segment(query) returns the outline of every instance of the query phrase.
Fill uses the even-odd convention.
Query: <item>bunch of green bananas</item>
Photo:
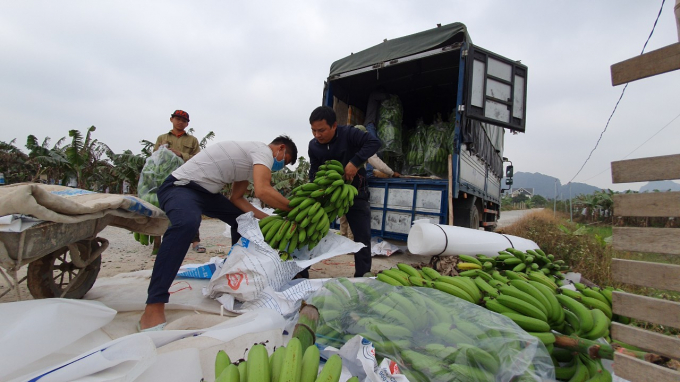
[[[308,246],[311,251],[330,230],[330,223],[340,216],[345,214],[353,204],[354,197],[358,194],[357,189],[343,180],[344,170],[341,163],[335,160],[330,160],[320,166],[314,181],[305,184],[293,189],[289,198],[289,206],[293,210],[286,212],[277,209],[274,214],[260,220],[259,225],[265,240],[272,248],[280,251],[282,260],[288,260],[293,252],[297,249]]]
[[[448,138],[449,134],[446,129],[441,127],[441,124],[434,124],[428,127],[424,156],[424,169],[434,175],[443,176],[448,174],[448,158],[449,152],[448,147]]]
[[[480,328],[474,321],[480,322],[480,317],[473,317],[474,312],[451,309],[432,293],[424,293],[415,288],[391,288],[382,283],[368,279],[362,282],[352,282],[344,277],[327,281],[323,288],[312,297],[311,302],[318,308],[321,317],[316,333],[317,343],[339,347],[351,338],[358,334],[372,342],[379,357],[387,357],[398,363],[400,369],[411,381],[458,380],[493,381],[498,374],[508,372],[510,362],[521,350],[522,342],[531,337],[525,334],[519,334],[511,328],[503,329]]]
[[[270,356],[264,344],[255,344],[248,351],[247,359],[232,363],[228,355],[222,350],[218,351],[215,361],[215,382],[338,382],[342,371],[342,358],[337,354],[329,357],[319,373],[320,358],[319,349],[315,344],[303,349],[299,339],[294,337],[289,340],[286,346],[278,347]],[[349,382],[358,382],[358,377],[352,377]]]
[[[574,283],[577,291],[563,287],[568,284],[555,276],[536,271],[525,273],[506,270],[501,274],[498,270],[488,273],[480,269],[473,269],[462,273],[458,276],[444,276],[428,266],[418,270],[407,264],[399,263],[395,268],[384,270],[376,276],[378,280],[394,286],[413,286],[432,287],[510,318],[520,327],[543,342],[550,353],[554,352],[555,332],[566,335],[593,340],[603,338],[610,342],[609,332],[612,319],[627,324],[631,321],[627,318],[614,316],[612,312],[612,287],[598,288],[589,288],[581,283]],[[588,364],[595,361],[575,360],[568,368],[568,372],[576,372],[578,362]],[[556,365],[559,369],[564,366]]]
[[[142,233],[134,232],[133,236],[136,241],[145,246],[153,244],[154,240],[154,236],[150,236]],[[159,208],[158,198],[156,193],[147,192],[139,197],[143,200]]]
[[[466,255],[459,255],[459,262],[456,267],[464,276],[466,271],[478,269],[482,270],[488,273],[495,271],[504,271],[521,272],[525,274],[536,271],[562,279],[564,275],[561,273],[570,271],[570,267],[562,260],[556,260],[554,255],[550,254],[545,254],[541,249],[529,250],[525,252],[512,248],[508,248],[503,251],[499,251],[499,255],[495,257],[490,257],[483,255],[470,256]]]

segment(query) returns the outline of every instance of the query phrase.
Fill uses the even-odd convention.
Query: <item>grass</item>
[[[553,254],[558,259],[563,259],[575,272],[579,272],[585,278],[600,286],[611,286],[622,289],[627,292],[674,301],[680,301],[680,293],[617,283],[612,279],[611,268],[612,259],[616,258],[674,264],[680,264],[680,257],[657,254],[646,254],[617,251],[613,249],[608,238],[612,236],[612,225],[584,225],[570,222],[567,214],[554,216],[552,211],[541,210],[528,215],[509,226],[502,229],[502,233],[523,237],[535,241],[544,252]],[[673,335],[680,335],[680,330],[634,320],[633,324],[640,327],[662,333]]]

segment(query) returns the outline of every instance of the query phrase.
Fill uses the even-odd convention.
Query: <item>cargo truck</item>
[[[494,230],[500,215],[502,180],[506,175],[506,185],[512,184],[512,165],[504,168],[503,146],[505,130],[515,133],[525,131],[526,119],[527,67],[519,62],[504,57],[473,44],[464,23],[453,23],[403,37],[389,40],[336,61],[332,65],[324,87],[323,104],[334,108],[338,116],[338,124],[363,125],[374,122],[378,137],[388,144],[380,154],[389,166],[405,175],[400,178],[369,178],[373,236],[405,241],[413,221],[426,218],[434,223],[455,225],[477,229]],[[442,165],[426,170],[421,156],[415,155],[410,141],[424,124],[446,130],[446,156],[441,150],[435,151],[438,158],[445,158]],[[374,121],[366,120],[377,113],[371,106],[376,104],[376,94],[396,100],[401,108],[395,131],[381,131],[384,100]],[[438,144],[430,141],[429,146]],[[421,151],[429,148],[420,146]]]

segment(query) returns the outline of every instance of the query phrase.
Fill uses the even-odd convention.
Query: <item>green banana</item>
[[[511,286],[531,297],[532,298],[527,301],[531,302],[545,314],[546,314],[546,317],[550,317],[551,309],[550,303],[544,295],[538,290],[533,286],[526,281],[515,280],[510,282]]]
[[[549,309],[548,320],[559,323],[560,321],[561,312],[563,310],[559,302],[556,298],[552,290],[543,284],[533,281],[526,281],[533,287],[540,292],[549,303],[548,307]]]
[[[486,299],[483,303],[483,304],[487,309],[500,314],[505,313],[518,313],[518,312],[512,309],[507,307],[494,299]]]
[[[283,238],[288,229],[292,223],[290,220],[285,220],[283,224],[280,227],[273,239],[273,241],[278,242],[282,240]]]
[[[466,292],[472,299],[472,303],[478,303],[481,299],[481,295],[476,285],[470,286],[467,282],[463,280],[465,278],[460,276],[455,277],[449,276],[442,276],[437,279],[437,282],[442,282],[450,284],[459,288]]]
[[[493,287],[489,284],[482,278],[478,277],[473,280],[479,289],[481,291],[489,295],[490,296],[495,297],[499,296],[499,293],[497,289]]]
[[[270,371],[271,378],[271,382],[278,382],[280,375],[280,373],[283,367],[283,363],[285,358],[286,348],[285,346],[281,346],[276,348],[272,355],[272,358],[270,362],[271,373]]]
[[[270,215],[260,220],[259,220],[258,224],[260,228],[262,228],[268,223],[272,221],[277,219],[281,219],[282,218],[278,215]]]
[[[463,261],[464,262],[468,262],[477,264],[481,266],[484,264],[477,258],[472,256],[466,255],[458,255],[459,259]]]
[[[316,379],[316,382],[338,382],[339,380],[342,369],[342,359],[338,354],[334,354],[329,357],[318,376]]]
[[[250,349],[248,353],[246,370],[247,370],[246,382],[256,382],[271,381],[271,369],[269,363],[269,357],[268,352],[265,346],[261,344],[255,344]]]
[[[419,273],[416,269],[409,265],[404,263],[398,263],[397,266],[400,270],[406,273],[410,276],[420,277]]]
[[[433,281],[434,281],[440,277],[441,277],[441,274],[434,269],[429,267],[422,267],[422,269],[423,273]]]
[[[358,303],[359,301],[359,295],[354,283],[352,283],[349,279],[342,277],[344,278],[338,278],[338,282],[346,289],[350,297],[350,301],[354,304]]]
[[[240,374],[238,368],[235,364],[229,364],[222,372],[219,376],[216,376],[215,382],[240,382]]]
[[[247,362],[244,360],[238,363],[237,368],[239,372],[239,378],[240,382],[247,382]]]
[[[524,315],[520,313],[511,313],[505,312],[501,314],[509,318],[515,322],[519,326],[526,331],[531,332],[550,332],[550,326],[544,321],[530,317]]]
[[[593,320],[592,315],[587,307],[572,298],[567,296],[563,294],[557,294],[556,297],[562,306],[568,309],[576,315],[578,319],[580,328],[579,329],[579,333],[588,333],[592,329],[594,324]]]
[[[265,237],[265,241],[269,243],[274,237],[277,233],[280,228],[284,223],[285,222],[284,218],[279,220],[275,220],[273,224],[269,229]]]
[[[580,336],[587,339],[595,340],[604,337],[608,333],[611,322],[607,316],[601,310],[597,309],[593,309],[590,311],[593,318],[593,326],[591,330],[586,333],[582,333]]]
[[[297,337],[291,338],[286,346],[286,351],[278,382],[298,382],[301,375],[302,367],[302,360],[303,354],[300,341]]]
[[[538,300],[531,295],[520,290],[513,286],[509,285],[498,288],[499,292],[503,295],[515,297],[516,298],[527,302],[532,305],[543,313],[547,321],[548,312],[548,308],[545,306]]]
[[[547,323],[547,316],[540,310],[529,302],[525,300],[512,296],[505,294],[501,294],[496,300],[507,307],[512,309],[520,313],[533,318],[538,319]],[[502,290],[501,293],[505,293]]]
[[[613,313],[611,308],[608,304],[601,301],[597,299],[585,296],[582,296],[582,304],[591,309],[597,309],[602,311],[606,315],[608,319],[612,320]]]
[[[222,373],[231,362],[230,358],[224,350],[219,350],[216,356],[215,361],[215,365],[214,369],[215,373],[215,377],[219,377]]]
[[[565,322],[572,328],[574,333],[578,335],[581,335],[580,326],[580,322],[576,314],[569,310],[563,309],[565,316]]]
[[[556,339],[554,334],[551,332],[527,332],[531,335],[538,338],[545,346],[555,343]]]
[[[311,345],[304,351],[302,360],[301,373],[300,377],[297,381],[304,382],[313,382],[317,379],[318,370],[320,362],[320,355],[319,348],[315,345]]]
[[[403,276],[402,274],[392,269],[386,269],[380,272],[384,274],[395,279],[400,282],[403,286],[410,286],[410,282],[408,281],[408,277]]]
[[[444,282],[434,281],[434,288],[462,299],[474,304],[477,302],[464,290],[454,285]]]

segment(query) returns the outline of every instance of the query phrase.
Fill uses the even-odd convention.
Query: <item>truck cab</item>
[[[526,118],[527,66],[474,45],[463,23],[453,23],[392,40],[386,40],[377,45],[350,55],[334,62],[324,87],[323,104],[335,109],[339,125],[367,125],[373,122],[378,136],[383,142],[381,157],[392,169],[401,173],[401,178],[369,178],[372,235],[405,241],[413,221],[425,218],[436,224],[446,224],[493,231],[500,213],[501,193],[504,170],[503,146],[505,130],[525,132]],[[386,105],[383,100],[376,115],[376,98],[399,103],[397,123],[391,122],[390,129],[382,128]],[[416,137],[420,137],[420,145],[414,145]]]

